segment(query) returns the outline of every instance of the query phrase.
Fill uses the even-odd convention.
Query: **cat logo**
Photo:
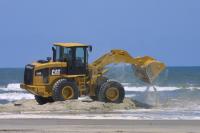
[[[61,70],[59,69],[52,69],[52,75],[60,75]]]

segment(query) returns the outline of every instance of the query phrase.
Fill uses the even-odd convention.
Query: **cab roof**
[[[87,45],[79,43],[54,43],[55,46],[70,47],[88,47],[90,45]]]

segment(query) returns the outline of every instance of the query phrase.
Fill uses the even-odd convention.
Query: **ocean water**
[[[130,97],[135,100],[144,103],[151,105],[154,109],[137,110],[132,112],[132,115],[132,116],[137,117],[155,118],[169,118],[192,118],[190,119],[198,118],[200,119],[200,102],[200,67],[169,67],[164,70],[158,78],[154,83],[156,90],[151,86],[148,89],[148,85],[138,80],[134,75],[134,71],[131,66],[125,64],[123,65],[119,65],[109,66],[109,72],[105,75],[113,80],[116,80],[120,82],[124,85],[126,92],[126,97]],[[0,104],[4,104],[10,102],[22,99],[32,99],[35,97],[26,91],[20,88],[20,83],[23,82],[23,68],[0,68]],[[128,116],[131,115],[131,113],[128,113]]]

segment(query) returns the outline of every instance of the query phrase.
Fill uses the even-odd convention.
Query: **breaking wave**
[[[11,83],[13,84],[9,84],[6,86],[1,86],[0,89],[0,104],[4,104],[10,102],[17,101],[15,100],[28,99],[33,99],[34,97],[35,96],[29,93],[25,90],[20,88],[20,84],[18,83]]]

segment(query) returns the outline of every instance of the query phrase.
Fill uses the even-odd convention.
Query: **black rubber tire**
[[[75,82],[74,81],[70,81],[66,79],[61,79],[59,80],[54,84],[53,88],[53,92],[52,97],[54,101],[65,101],[65,100],[62,94],[62,89],[67,86],[70,86],[73,90],[73,94],[74,94],[72,98],[69,99],[78,99],[79,93],[78,87],[77,86]],[[67,100],[69,100],[68,98]]]
[[[53,97],[43,97],[36,95],[35,94],[35,99],[38,104],[41,105],[48,103],[51,103],[55,101],[51,98]]]
[[[95,89],[95,96],[90,96],[90,98],[94,101],[98,101],[99,100],[98,95],[99,95],[99,91],[102,85],[108,81],[108,78],[106,77],[99,77],[97,80],[97,85]]]
[[[115,81],[109,81],[105,83],[104,83],[100,89],[98,97],[99,99],[99,101],[103,102],[118,103],[122,103],[124,99],[125,95],[125,91],[123,86],[119,83]],[[114,101],[109,100],[106,96],[106,93],[107,89],[112,88],[110,87],[114,87],[118,89],[119,93],[119,94],[118,98]]]

